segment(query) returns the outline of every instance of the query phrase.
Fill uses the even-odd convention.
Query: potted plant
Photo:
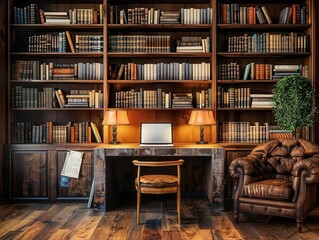
[[[290,130],[296,139],[296,132],[304,127],[309,127],[313,126],[314,122],[314,117],[316,112],[315,97],[315,92],[311,82],[307,78],[300,75],[291,75],[283,78],[277,82],[273,90],[273,111],[276,123],[284,130]]]

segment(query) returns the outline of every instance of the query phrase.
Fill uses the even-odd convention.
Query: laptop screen
[[[143,144],[173,144],[172,123],[141,123],[140,130],[140,143]]]

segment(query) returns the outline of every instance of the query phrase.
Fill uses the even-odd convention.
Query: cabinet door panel
[[[46,151],[39,151],[35,150],[33,151],[13,151],[11,161],[11,170],[12,174],[11,181],[11,197],[47,197],[48,193],[47,189],[48,189],[48,152]]]
[[[58,198],[63,197],[61,198],[68,197],[83,197],[87,198],[89,195],[91,187],[93,177],[92,168],[93,151],[80,151],[84,152],[80,171],[79,178],[61,178],[61,173],[65,160],[66,155],[68,150],[58,150],[57,153],[57,162],[58,166],[57,168],[58,172],[57,174],[58,178],[57,180]],[[65,180],[67,181],[60,181]]]

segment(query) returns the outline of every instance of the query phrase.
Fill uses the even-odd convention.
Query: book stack
[[[160,12],[160,23],[163,24],[179,24],[180,22],[180,11],[166,10]]]
[[[280,129],[280,127],[276,125],[270,125],[269,128],[269,139],[292,139],[293,137],[292,132],[289,130],[284,130]]]
[[[173,93],[172,106],[172,108],[192,108],[193,106],[193,98],[192,93]]]
[[[43,12],[44,18],[44,24],[69,24],[71,23],[70,18],[68,15],[68,12],[55,12],[45,11]]]
[[[70,90],[70,94],[65,95],[66,103],[64,106],[63,101],[63,94],[59,96],[62,104],[59,103],[60,107],[75,108],[81,108],[86,107],[95,108],[99,108],[103,107],[103,93],[99,90],[100,91],[92,90]]]
[[[87,90],[71,90],[69,94],[65,96],[67,100],[67,102],[66,107],[70,108],[77,107],[75,108],[82,107],[89,107],[89,97],[90,99],[89,91]]]
[[[302,70],[302,66],[301,65],[291,64],[293,65],[287,64],[283,65],[274,65],[273,72],[273,79],[276,80],[280,79],[286,76],[293,75],[300,75]]]
[[[192,37],[185,36],[178,40],[177,39],[177,43],[176,52],[205,52],[205,44],[206,43],[202,44],[202,39],[203,38],[194,36]]]
[[[49,79],[58,80],[65,80],[69,79],[69,80],[73,79],[77,79],[77,64],[56,64],[50,63],[49,66],[53,65],[51,69],[50,67],[50,73],[52,73],[52,78]]]
[[[273,94],[250,94],[251,100],[251,108],[272,108],[273,106],[273,102],[272,100]]]

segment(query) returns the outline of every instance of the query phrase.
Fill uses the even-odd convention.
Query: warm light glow
[[[106,111],[102,124],[103,125],[122,125],[129,124],[129,122],[126,111],[122,110],[112,110],[110,111]]]
[[[215,124],[215,120],[212,111],[207,111],[195,110],[193,111],[192,111],[189,122],[188,124],[193,125],[201,125],[199,126],[206,125],[211,125]]]

